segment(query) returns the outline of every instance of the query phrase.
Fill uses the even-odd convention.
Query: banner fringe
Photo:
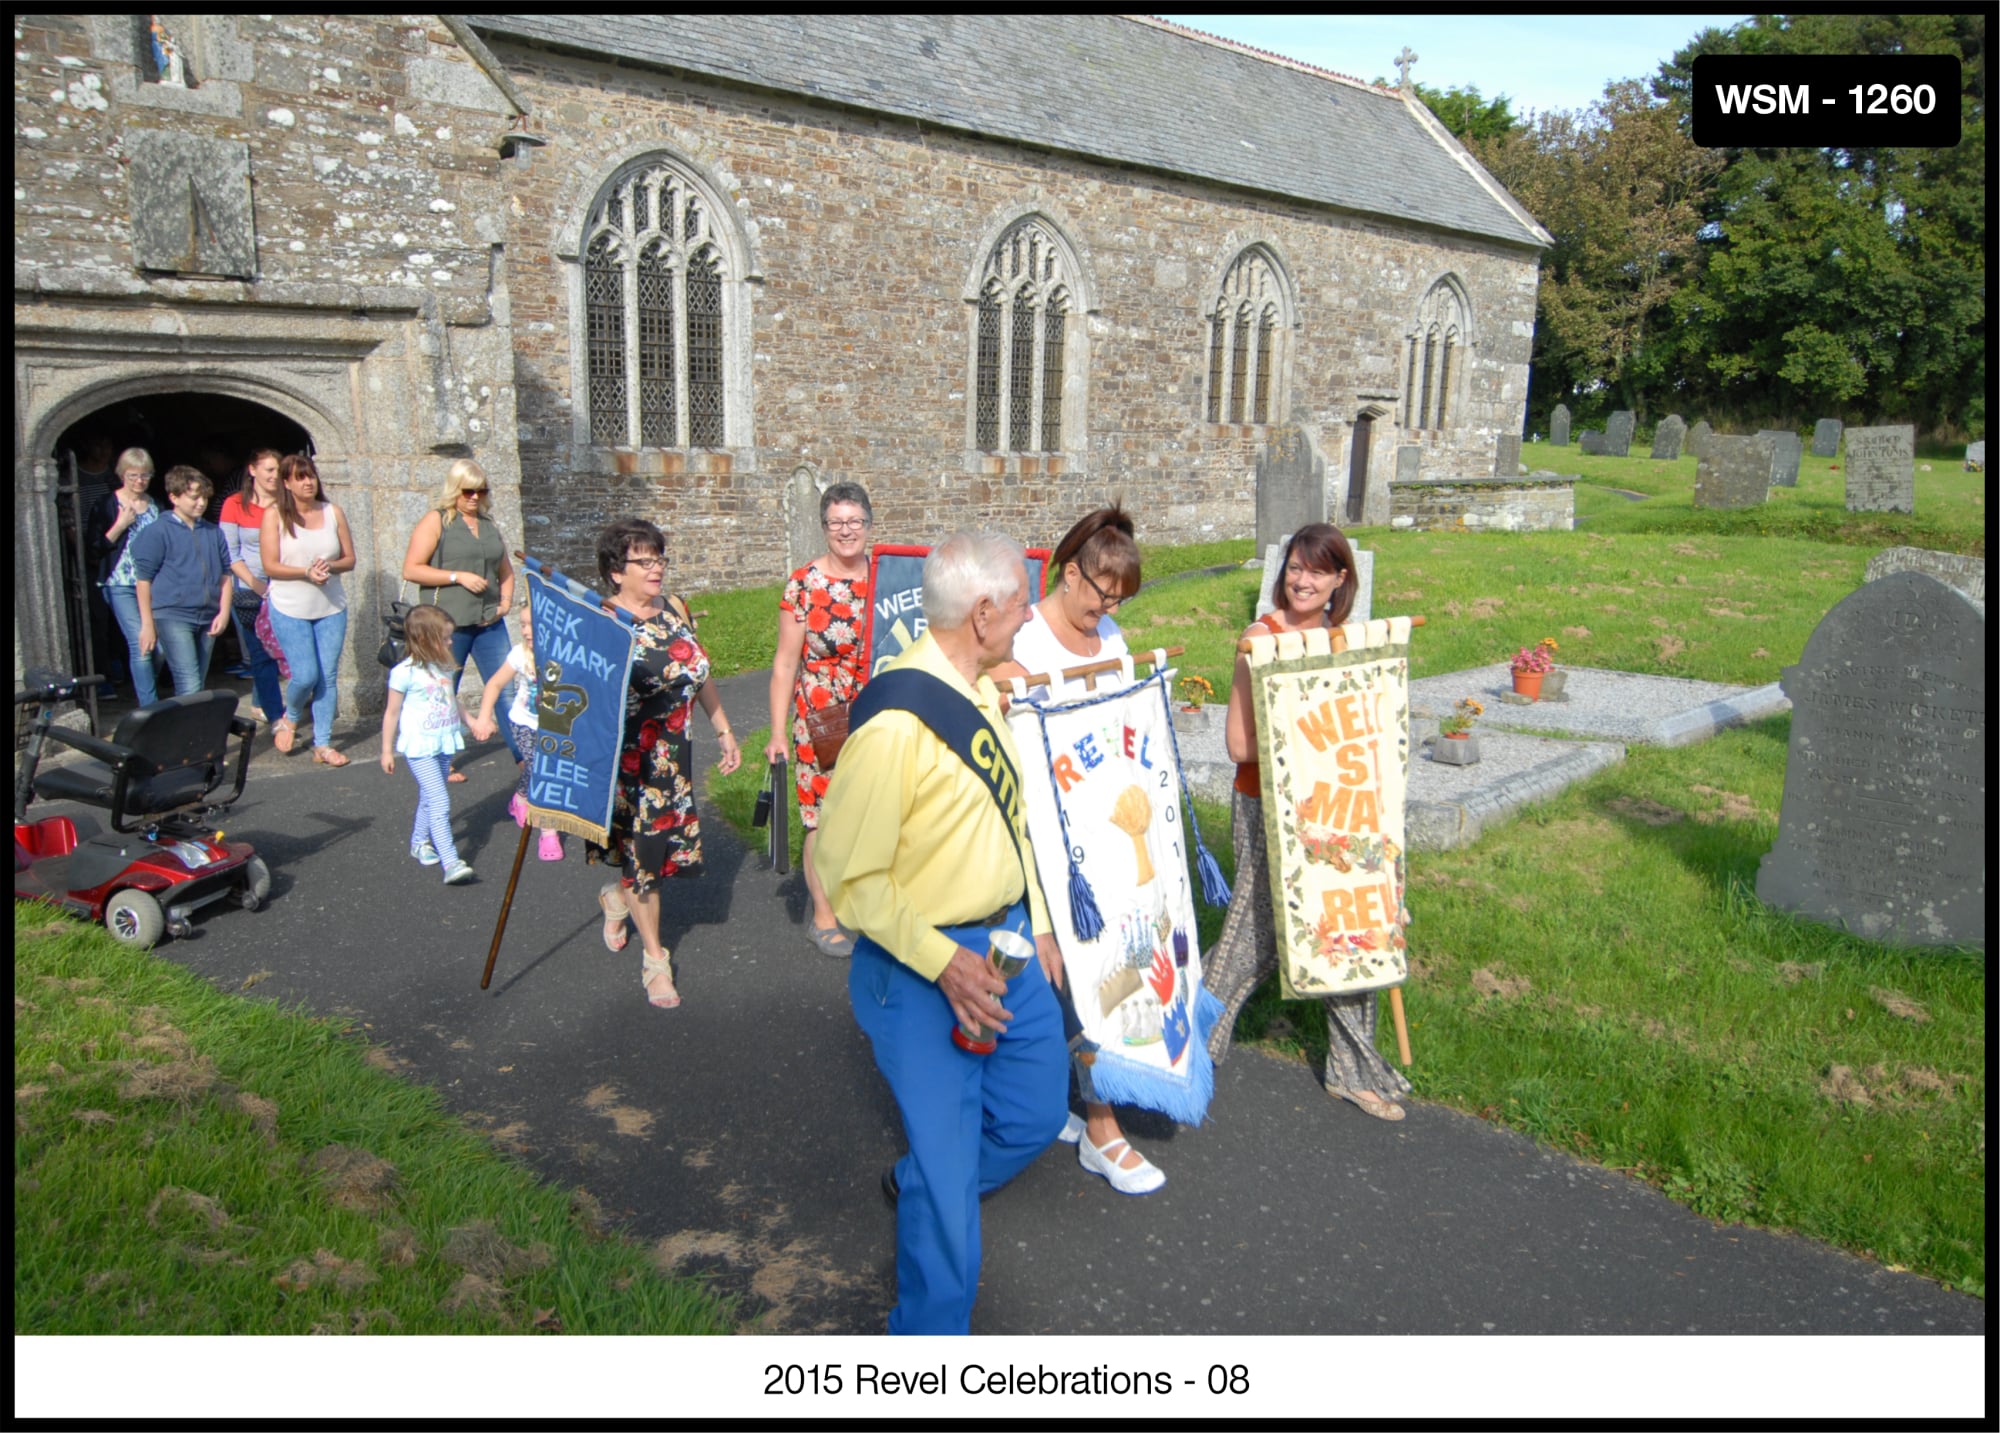
[[[1205,987],[1200,987],[1196,998],[1195,1026],[1186,1076],[1176,1076],[1120,1056],[1112,1047],[1100,1046],[1090,1074],[1098,1098],[1106,1103],[1134,1105],[1159,1111],[1186,1126],[1197,1127],[1204,1121],[1214,1088],[1214,1066],[1207,1047],[1207,1037],[1224,1010],[1220,1000]]]
[[[530,803],[527,807],[530,827],[548,828],[584,838],[600,846],[608,846],[608,830],[603,826],[565,812],[539,807]]]

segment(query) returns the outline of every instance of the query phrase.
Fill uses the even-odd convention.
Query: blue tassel
[[[1093,893],[1087,879],[1079,866],[1071,864],[1069,881],[1069,895],[1072,926],[1079,941],[1088,942],[1096,939],[1103,929],[1104,924]]]
[[[1200,880],[1204,903],[1213,908],[1225,908],[1229,905],[1232,893],[1220,870],[1218,862],[1206,846],[1197,841],[1197,869]]]

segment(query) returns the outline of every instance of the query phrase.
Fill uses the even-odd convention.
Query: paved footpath
[[[845,964],[819,955],[803,938],[804,889],[796,873],[779,879],[713,813],[705,823],[708,875],[671,886],[667,929],[685,1005],[663,1013],[644,1001],[636,951],[606,953],[594,900],[601,868],[528,858],[491,990],[477,987],[517,835],[504,810],[514,773],[502,746],[486,746],[454,793],[462,849],[481,874],[477,885],[449,889],[406,856],[416,788],[404,772],[381,773],[373,726],[339,738],[354,763],[337,771],[277,756],[262,737],[229,834],[254,842],[276,873],[272,902],[256,914],[215,906],[160,952],[230,989],[263,970],[255,995],[357,1019],[400,1065],[552,1180],[584,1187],[636,1236],[668,1242],[686,1270],[712,1272],[769,1331],[877,1333],[893,1297],[893,1219],[877,1192],[878,1172],[900,1152],[899,1119],[848,1008]],[[1158,1194],[1121,1197],[1058,1145],[984,1207],[984,1280],[975,1333],[1984,1333],[1984,1302],[1803,1239],[1706,1221],[1639,1184],[1442,1107],[1415,1102],[1405,1123],[1385,1126],[1326,1096],[1307,1067],[1240,1049],[1220,1068],[1209,1122],[1191,1130],[1139,1111],[1127,1125],[1170,1176]],[[738,729],[760,726],[767,676],[757,672],[722,684]]]

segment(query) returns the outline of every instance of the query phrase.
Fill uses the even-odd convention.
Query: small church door
[[[1351,448],[1346,521],[1350,526],[1361,523],[1367,487],[1369,454],[1372,436],[1372,417],[1362,415],[1354,423]]]

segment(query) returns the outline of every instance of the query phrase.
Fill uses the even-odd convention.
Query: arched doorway
[[[265,446],[284,452],[311,451],[314,443],[308,430],[287,416],[260,403],[226,394],[185,391],[151,393],[112,401],[70,422],[57,436],[48,455],[58,472],[55,487],[69,671],[111,675],[129,692],[130,671],[125,643],[103,600],[89,526],[92,509],[116,485],[115,460],[126,448],[144,448],[154,462],[153,498],[164,505],[163,475],[172,467],[185,464],[202,469],[216,489],[208,516],[213,520],[225,498],[237,490],[248,454]],[[233,635],[226,635],[211,666],[210,686],[248,688],[227,671],[239,661]]]

